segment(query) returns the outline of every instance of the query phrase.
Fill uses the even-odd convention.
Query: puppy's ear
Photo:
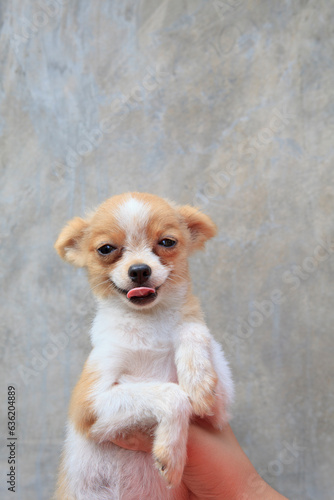
[[[197,209],[188,205],[180,206],[178,210],[189,231],[191,236],[190,247],[191,251],[198,250],[203,248],[206,241],[211,238],[217,234],[217,227],[209,217],[201,212]]]
[[[61,258],[72,264],[79,267],[83,267],[86,262],[85,253],[82,248],[82,240],[89,223],[80,217],[75,217],[74,219],[70,220],[61,232],[54,246]]]

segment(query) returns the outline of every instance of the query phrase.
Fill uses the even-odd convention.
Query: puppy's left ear
[[[74,219],[70,220],[61,232],[54,246],[61,258],[70,263],[78,267],[83,267],[86,263],[85,252],[83,251],[82,244],[85,232],[89,225],[87,221],[79,217],[75,217]]]
[[[204,248],[204,245],[207,240],[213,237],[217,234],[217,228],[213,221],[209,217],[198,210],[198,209],[188,205],[178,207],[178,211],[182,219],[185,223],[190,233],[191,238],[190,243],[190,250],[192,251],[202,249]]]

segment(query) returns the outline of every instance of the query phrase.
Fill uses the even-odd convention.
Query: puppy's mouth
[[[158,294],[157,292],[160,286],[155,288],[142,286],[140,287],[135,287],[129,290],[125,290],[120,288],[113,282],[114,287],[121,293],[125,295],[130,302],[139,305],[145,305],[153,302],[156,298]]]
[[[157,295],[157,289],[152,288],[148,287],[137,287],[130,289],[127,293],[127,298],[133,303],[141,305],[142,304],[147,304],[154,301],[156,299]]]

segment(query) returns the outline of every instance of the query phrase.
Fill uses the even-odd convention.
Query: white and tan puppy
[[[217,230],[209,217],[189,206],[178,206],[154,195],[141,193],[130,193],[110,198],[86,219],[74,218],[62,231],[55,245],[60,256],[74,265],[86,268],[93,291],[97,298],[97,313],[91,331],[92,349],[71,400],[66,442],[63,454],[56,500],[182,500],[189,497],[181,481],[186,455],[186,448],[189,420],[195,415],[205,417],[215,428],[220,428],[228,421],[228,408],[234,395],[230,370],[219,345],[211,336],[205,324],[198,300],[192,295],[187,258],[193,251],[203,248],[205,241],[214,236]],[[123,449],[112,443],[113,439],[134,434],[136,430],[145,430],[154,436],[152,454]]]

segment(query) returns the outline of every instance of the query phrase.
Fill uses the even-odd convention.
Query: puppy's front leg
[[[190,397],[195,414],[202,417],[211,413],[215,400],[215,389],[218,379],[212,364],[211,353],[211,336],[208,329],[205,324],[199,321],[185,321],[181,325],[177,335],[175,359],[176,363],[179,385]]]
[[[176,486],[181,480],[186,458],[186,448],[189,420],[192,410],[188,395],[176,384],[170,383],[152,383],[123,383],[116,385],[97,396],[94,404],[95,408],[96,420],[90,430],[90,436],[100,442],[109,440],[121,434],[125,434],[135,428],[148,428],[156,425],[153,447],[153,453],[156,464],[160,472],[171,485]]]

